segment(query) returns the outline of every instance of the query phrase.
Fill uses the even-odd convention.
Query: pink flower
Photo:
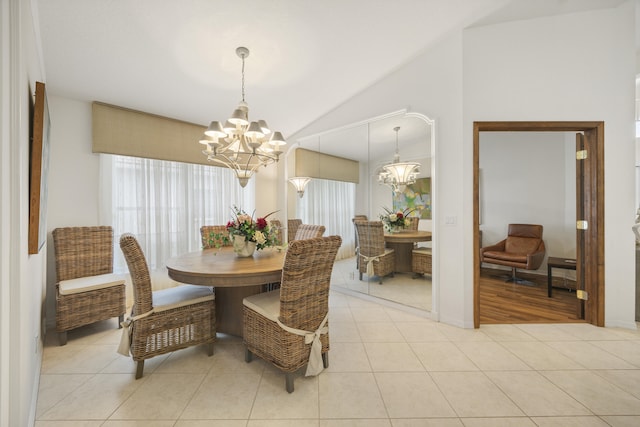
[[[398,219],[402,219],[404,216],[403,212],[400,212],[400,211],[396,213],[396,215]]]
[[[238,220],[240,224],[244,223],[248,223],[251,224],[252,220],[251,216],[250,216],[246,214],[241,214],[239,215],[238,216]]]

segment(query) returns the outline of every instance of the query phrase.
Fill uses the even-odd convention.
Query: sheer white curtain
[[[119,236],[126,232],[133,233],[139,241],[151,270],[163,268],[167,259],[178,254],[198,250],[201,246],[199,229],[203,225],[225,224],[233,217],[231,208],[235,205],[249,212],[254,211],[255,197],[254,181],[250,181],[245,188],[241,188],[233,172],[225,168],[121,156],[101,155],[104,174],[101,189],[103,204],[101,209],[102,223],[111,224],[114,229],[114,272],[126,272],[127,268],[119,247]]]
[[[352,183],[313,178],[307,186],[303,198],[298,199],[298,210],[300,219],[306,224],[324,225],[326,229],[324,235],[338,235],[342,237],[342,244],[337,255],[337,260],[352,257],[355,251],[355,235],[352,220],[355,214],[356,184]]]

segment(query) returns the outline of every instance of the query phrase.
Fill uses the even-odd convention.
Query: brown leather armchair
[[[516,277],[516,268],[528,270],[535,270],[539,268],[542,263],[546,252],[544,242],[542,239],[543,226],[534,224],[509,224],[507,238],[493,245],[481,248],[480,253],[480,262],[512,267],[512,276],[506,281],[512,281],[521,284],[531,284],[531,282]]]

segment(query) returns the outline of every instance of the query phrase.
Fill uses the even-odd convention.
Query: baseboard
[[[605,321],[605,327],[608,328],[621,328],[633,330],[637,330],[640,329],[640,327],[639,322],[634,321],[612,320],[610,321]]]

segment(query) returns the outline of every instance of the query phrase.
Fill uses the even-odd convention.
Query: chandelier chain
[[[394,130],[396,134],[396,154],[400,153],[399,152],[398,134],[400,127],[394,127]]]
[[[241,89],[242,93],[242,102],[245,102],[245,54],[243,54],[241,55],[242,63],[242,72],[241,70],[242,78],[242,85]]]

